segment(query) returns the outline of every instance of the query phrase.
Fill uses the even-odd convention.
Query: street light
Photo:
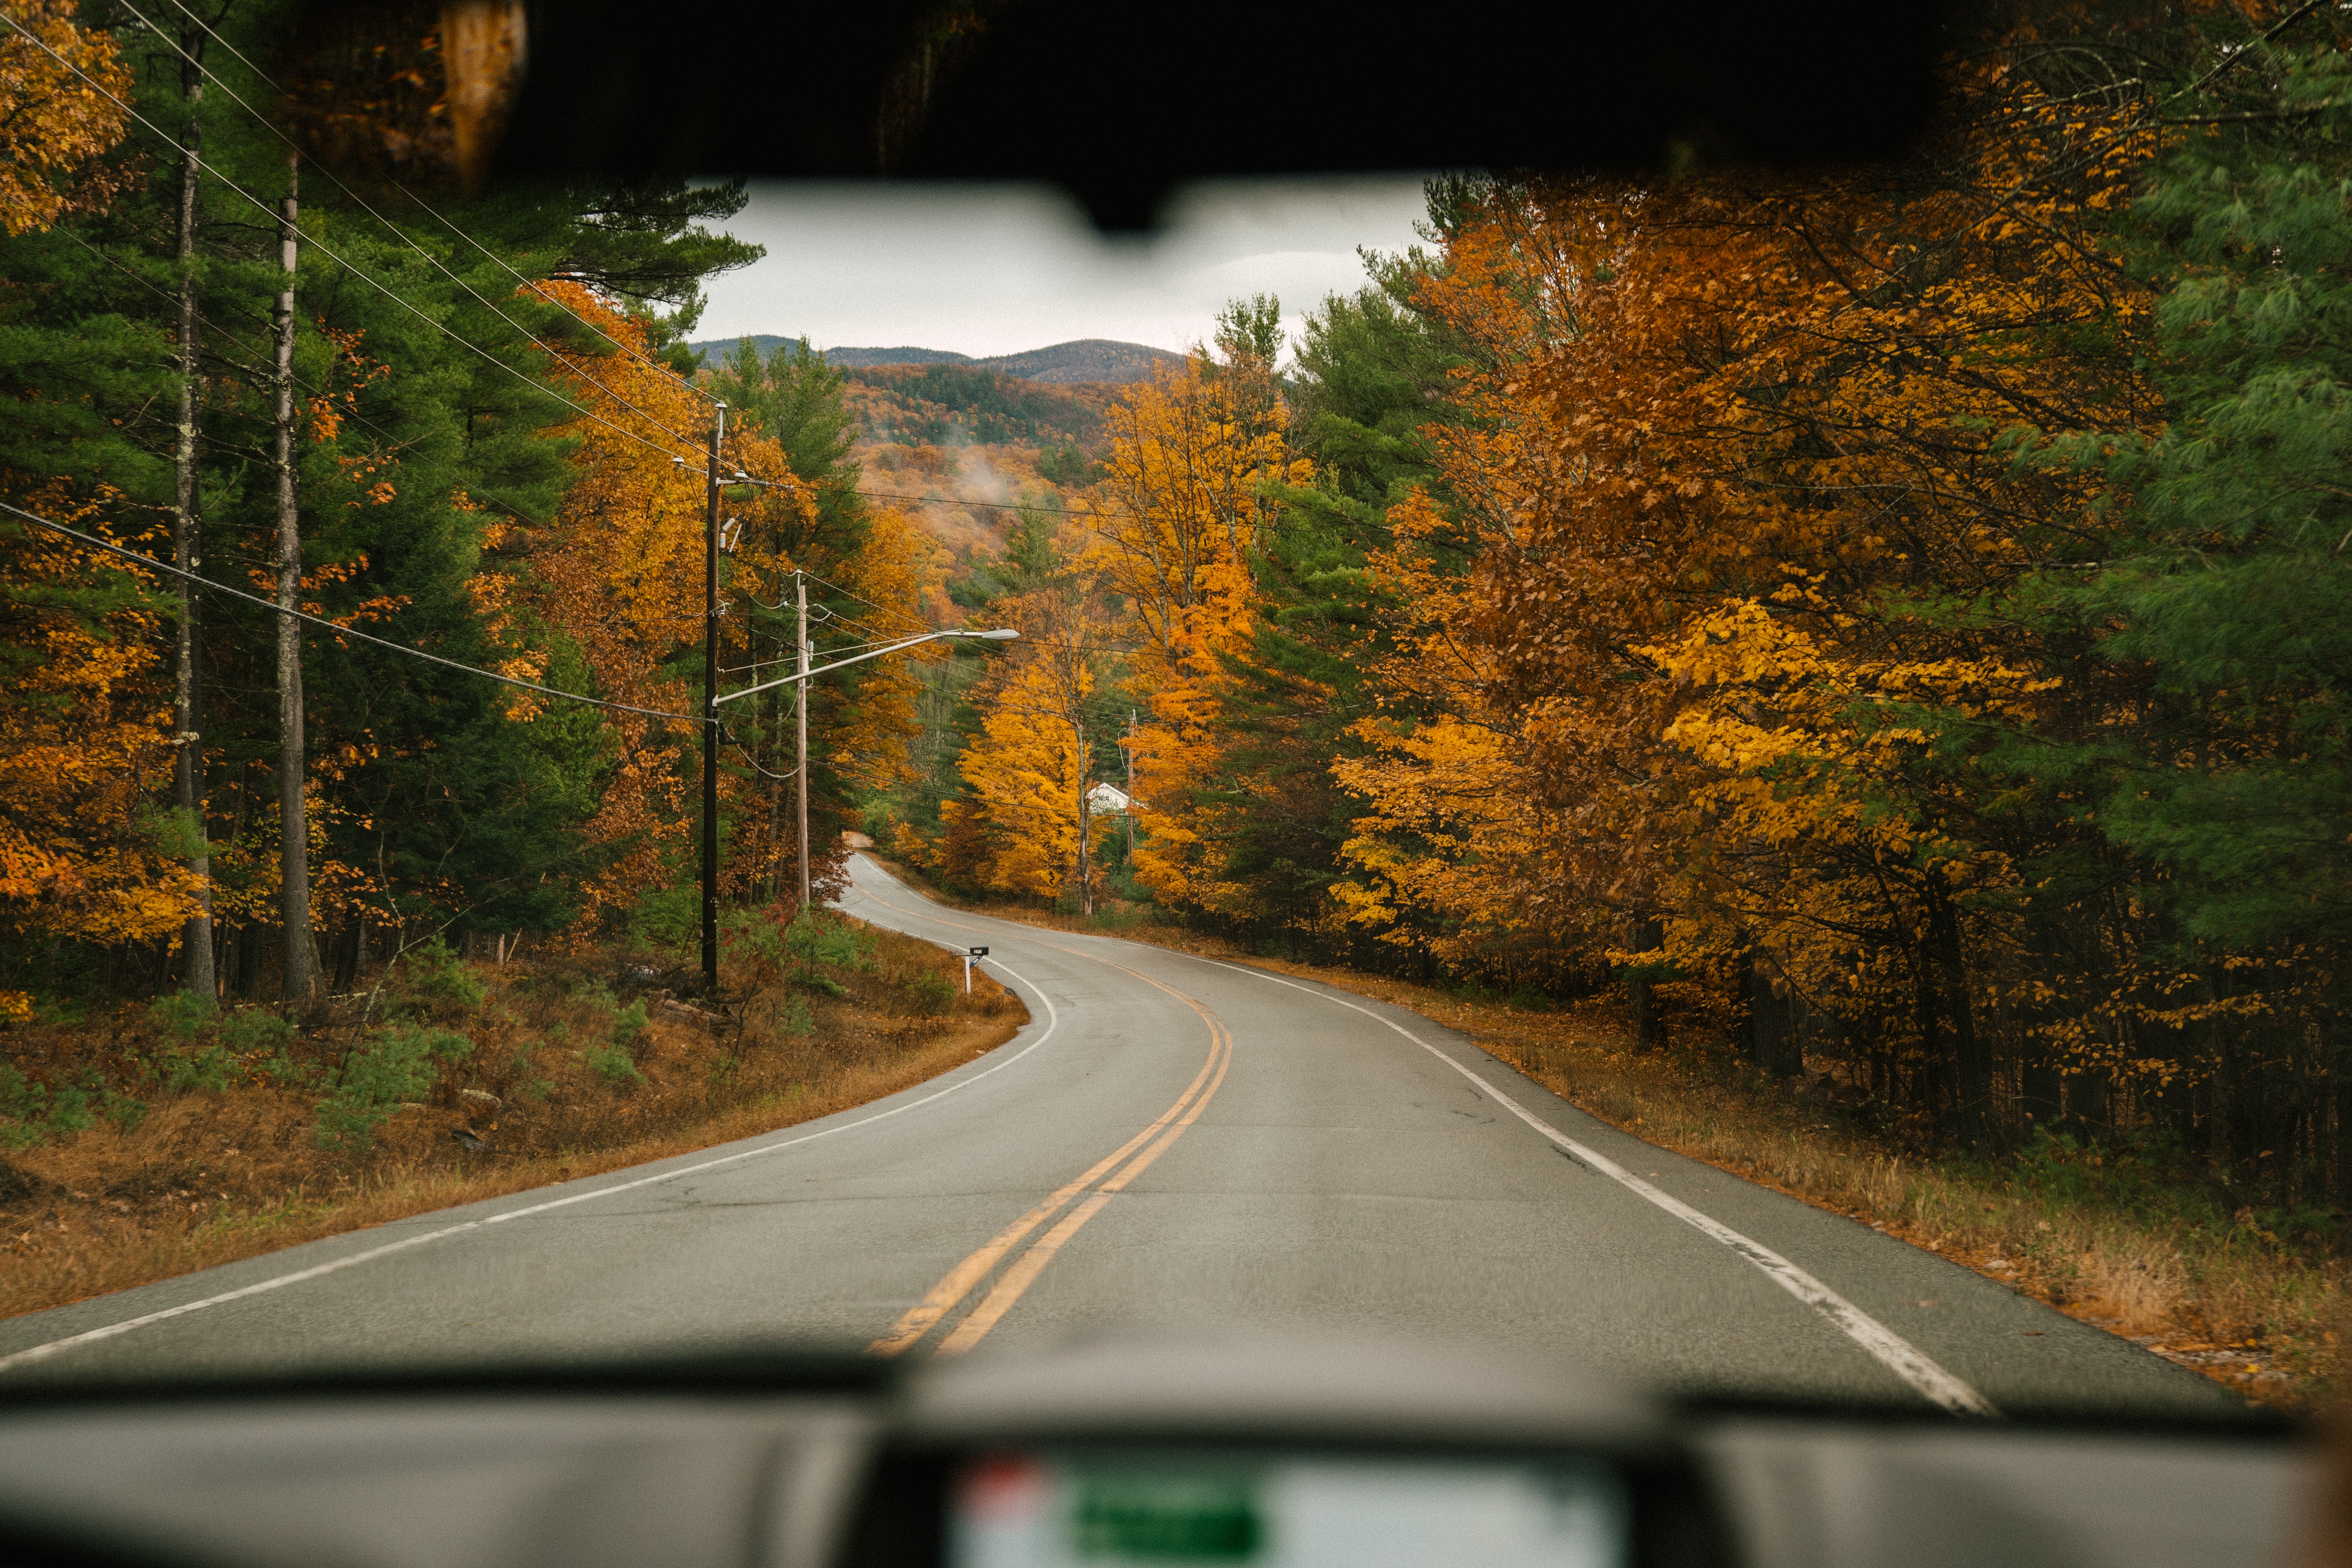
[[[710,699],[709,709],[715,729],[719,706],[781,687],[804,682],[817,676],[933,641],[956,639],[1004,641],[1020,637],[1018,629],[1004,627],[978,630],[951,629],[917,636],[814,668],[809,663],[810,648],[806,634],[806,586],[804,574],[800,581],[799,672]],[[811,899],[807,817],[808,773],[807,768],[806,699],[804,690],[798,704],[796,785],[799,851],[800,905],[805,910]],[[707,842],[706,851],[711,858],[706,868],[705,886],[716,888],[716,853],[714,841]],[[714,942],[705,960],[715,974],[716,957]]]
[[[802,489],[797,482],[757,479],[739,466],[722,479],[719,460],[728,405],[716,404],[706,459],[706,595],[702,837],[700,871],[702,966],[708,985],[716,992],[719,976],[717,900],[719,858],[717,757],[722,704],[930,641],[957,638],[1002,641],[1020,637],[1014,628],[933,632],[814,668],[810,665],[805,573],[795,574],[798,583],[798,673],[722,696],[718,694],[719,558],[721,552],[720,491],[730,485]],[[806,699],[803,691],[796,717],[799,764],[796,773],[801,907],[805,910],[811,898],[808,847]],[[673,464],[685,468],[683,458],[673,458]]]

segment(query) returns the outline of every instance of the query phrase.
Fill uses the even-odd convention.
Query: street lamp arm
[[[995,628],[983,631],[956,630],[939,631],[913,637],[826,664],[802,673],[790,675],[714,698],[710,705],[715,710],[719,705],[781,687],[797,683],[842,668],[937,640],[961,638],[990,640],[1010,640],[1021,635],[1013,628]]]

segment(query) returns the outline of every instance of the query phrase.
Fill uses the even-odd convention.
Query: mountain
[[[1088,383],[1118,384],[1148,380],[1157,367],[1181,365],[1183,355],[1133,342],[1090,339],[1075,341],[1025,353],[974,360],[979,366],[1030,381],[1064,384]]]
[[[912,347],[875,348],[841,347],[820,351],[828,363],[837,368],[867,368],[885,365],[964,364],[990,363],[974,361],[969,356],[950,351],[940,351]]]
[[[1122,384],[1148,379],[1157,366],[1181,363],[1182,355],[1134,342],[1088,339],[1070,342],[1021,353],[978,358],[953,352],[911,347],[837,347],[819,351],[830,364],[847,370],[882,366],[951,364],[970,365],[1024,380],[1052,384]],[[713,339],[688,343],[707,365],[735,349],[737,340]],[[756,334],[751,339],[763,355],[772,354],[777,346],[795,340],[774,334]]]
[[[819,351],[830,365],[842,369],[887,365],[973,363],[970,356],[956,353],[912,347],[875,348],[844,347]],[[688,342],[688,347],[697,353],[704,366],[713,365],[723,356],[735,353],[740,339],[713,339]],[[779,346],[800,340],[778,334],[754,334],[750,339],[762,357],[771,356]]]

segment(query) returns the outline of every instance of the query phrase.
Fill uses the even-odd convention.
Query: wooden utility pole
[[[182,79],[189,110],[183,148],[177,244],[180,281],[178,335],[180,383],[176,426],[174,563],[184,574],[202,571],[198,508],[197,427],[200,321],[194,261],[201,138],[200,109],[205,86],[200,60],[206,37],[200,28],[184,27]],[[210,1000],[218,994],[212,926],[200,682],[200,597],[192,582],[179,579],[174,700],[177,742],[174,784],[176,804],[195,826],[197,836],[188,866],[197,879],[196,908],[184,926],[182,979],[185,991]]]
[[[1123,815],[1128,864],[1129,868],[1128,875],[1131,881],[1134,874],[1132,868],[1135,846],[1134,821],[1137,808],[1134,794],[1134,740],[1136,725],[1136,710],[1130,709],[1126,726],[1125,765],[1127,808]]]
[[[289,1005],[307,1004],[311,993],[314,962],[307,861],[306,780],[300,625],[290,614],[278,616],[278,680],[280,708],[281,921],[284,941],[282,998]],[[301,566],[295,464],[295,411],[293,362],[296,337],[295,278],[298,262],[299,154],[289,148],[280,226],[280,258],[284,279],[276,310],[277,356],[276,448],[278,525],[278,606],[289,611],[299,609]]]
[[[799,911],[808,910],[812,894],[808,816],[808,770],[807,714],[811,647],[808,636],[806,574],[796,573],[797,595],[796,666],[796,726],[797,739],[796,798],[799,885]]]
[[[722,402],[716,405],[709,437],[707,471],[705,689],[703,723],[700,918],[702,969],[707,984],[714,993],[719,985],[718,888],[719,849],[718,767],[719,727],[717,704],[719,674],[719,468],[727,405]]]

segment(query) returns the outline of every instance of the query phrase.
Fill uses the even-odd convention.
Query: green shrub
[[[509,1092],[511,1097],[536,1101],[543,1100],[553,1087],[551,1080],[534,1076],[535,1064],[530,1047],[525,1046],[518,1050],[508,1066],[513,1083]],[[551,1037],[556,1032],[551,1027]]]
[[[130,1133],[142,1121],[149,1106],[144,1100],[109,1090],[104,1092],[102,1099],[102,1114],[124,1134]]]
[[[584,1054],[585,1064],[606,1084],[616,1085],[643,1083],[644,1079],[626,1047],[615,1042],[607,1042],[591,1047]]]
[[[218,1040],[198,1047],[168,1050],[158,1056],[158,1075],[166,1092],[179,1093],[195,1090],[220,1092],[227,1089],[232,1062],[230,1051]]]
[[[249,1056],[264,1051],[283,1052],[299,1032],[291,1020],[263,1008],[250,1007],[233,1012],[221,1025],[222,1042],[236,1056]]]
[[[334,1092],[320,1104],[315,1140],[320,1147],[366,1146],[375,1128],[390,1118],[401,1103],[424,1100],[437,1081],[440,1063],[461,1059],[472,1051],[472,1042],[460,1033],[427,1026],[398,1026],[383,1031],[367,1048],[347,1055]]]
[[[789,997],[782,1011],[779,1022],[784,1031],[793,1036],[805,1037],[814,1033],[814,1021],[808,1001],[804,996],[794,994]]]
[[[292,1060],[287,1048],[298,1033],[293,1022],[264,1008],[248,1007],[220,1016],[206,1000],[182,995],[162,999],[149,1009],[149,1018],[189,1044],[161,1049],[147,1070],[169,1093],[225,1091],[239,1064],[259,1057],[265,1058],[255,1064],[264,1075],[279,1083],[299,1082],[309,1077],[308,1069]]]
[[[292,1021],[265,1008],[250,1007],[233,1012],[221,1025],[221,1042],[231,1058],[252,1064],[264,1076],[279,1086],[303,1087],[314,1080],[313,1068],[292,1056],[290,1048],[299,1033]]]
[[[616,1011],[608,1042],[592,1046],[584,1054],[585,1062],[597,1076],[608,1084],[640,1083],[645,1080],[635,1063],[635,1046],[648,1022],[644,1003],[640,1000]]]
[[[412,1010],[428,1016],[461,1015],[478,1007],[486,998],[486,989],[457,953],[436,936],[406,950],[402,958],[406,967],[403,988],[404,1001]]]
[[[0,1142],[16,1150],[37,1146],[54,1134],[70,1134],[89,1129],[112,1100],[95,1071],[87,1075],[81,1085],[60,1085],[53,1089],[28,1079],[7,1062],[0,1062]],[[96,1110],[90,1105],[94,1096],[100,1103]]]
[[[920,1016],[932,1016],[945,1014],[952,1005],[958,992],[958,986],[946,977],[933,973],[919,973],[905,984],[904,987],[916,1012]]]
[[[190,992],[179,992],[158,999],[146,1009],[149,1023],[182,1039],[193,1039],[215,1020],[218,1006],[212,997]]]
[[[729,955],[761,971],[762,977],[840,997],[847,994],[846,987],[828,971],[872,969],[875,941],[839,918],[804,910],[788,921],[782,920],[781,905],[765,910],[733,910],[723,920],[722,946]]]

